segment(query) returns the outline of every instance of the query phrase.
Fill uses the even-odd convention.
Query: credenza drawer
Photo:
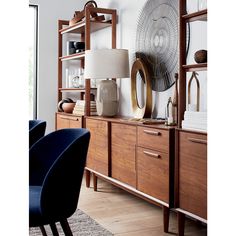
[[[153,150],[139,147],[137,147],[137,189],[149,195],[165,202],[169,203],[169,156],[165,153],[158,151]]]
[[[199,216],[205,219],[207,218],[207,136],[200,134],[185,132],[179,132],[179,206],[180,208]]]
[[[138,131],[137,135],[138,145],[139,146],[152,149],[157,150],[168,153],[169,151],[169,133],[168,131],[159,129],[142,127],[138,127]]]

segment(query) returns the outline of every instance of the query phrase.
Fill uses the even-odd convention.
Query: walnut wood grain
[[[57,129],[70,128],[82,128],[82,117],[67,115],[63,114],[63,115],[57,113],[56,116],[56,129],[59,130]]]
[[[207,219],[207,141],[207,135],[195,134],[188,133],[184,132],[179,132],[179,195],[179,207],[184,210],[188,211],[202,218]]]
[[[112,165],[111,163],[112,169],[112,177],[117,179],[134,187],[136,187],[136,180],[135,157],[136,134],[136,127],[128,125],[120,124],[115,124],[115,123],[111,125],[111,151]]]
[[[163,201],[169,204],[169,157],[166,153],[158,151],[148,149],[140,147],[137,147],[137,189],[145,193]]]
[[[109,156],[108,139],[109,137],[108,122],[104,121],[99,121],[86,118],[86,128],[89,129],[89,130],[91,134],[89,147],[86,166],[107,176],[108,176],[109,172]]]
[[[137,138],[137,142],[138,146],[144,147],[156,150],[160,150],[160,151],[168,153],[169,149],[169,132],[165,130],[149,128],[145,127],[138,127]]]

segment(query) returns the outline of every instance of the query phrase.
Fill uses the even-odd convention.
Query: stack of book
[[[85,100],[78,100],[77,99],[76,104],[73,110],[73,114],[77,115],[84,116],[86,111],[86,107]],[[90,115],[97,115],[96,102],[94,101],[90,101]]]
[[[195,130],[200,131],[207,131],[207,112],[199,112],[185,111],[184,116],[184,120],[182,122],[182,128],[187,129]]]

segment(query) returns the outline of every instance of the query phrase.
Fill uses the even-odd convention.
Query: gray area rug
[[[68,220],[69,224],[74,236],[112,236],[113,234],[104,228],[89,216],[82,211],[78,209]],[[35,228],[30,228],[29,233],[30,236],[42,236],[42,234],[39,228],[37,227]],[[62,229],[59,223],[57,223],[57,228],[60,236],[64,236],[63,230]],[[45,226],[46,231],[48,236],[52,236],[51,230],[49,226]]]

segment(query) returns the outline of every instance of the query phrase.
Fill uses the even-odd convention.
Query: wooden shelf
[[[72,26],[67,27],[60,30],[58,31],[62,34],[69,33],[77,33],[82,34],[80,33],[85,33],[85,22],[84,20],[80,22],[79,22]],[[91,19],[90,22],[92,23],[90,31],[91,33],[102,29],[107,27],[111,26],[112,23],[111,20],[99,21],[95,21]]]
[[[77,53],[65,56],[60,57],[58,58],[62,61],[75,60],[81,60],[85,58],[85,52],[79,52],[81,53]]]
[[[204,71],[207,70],[207,63],[198,63],[200,64],[196,64],[184,65],[182,66],[186,72],[200,71]]]
[[[207,21],[207,9],[206,9],[196,12],[188,14],[182,16],[182,19],[186,20],[187,22],[202,21]]]
[[[86,89],[84,88],[59,88],[59,91],[64,92],[85,92]],[[98,88],[90,88],[90,90],[95,90]]]

